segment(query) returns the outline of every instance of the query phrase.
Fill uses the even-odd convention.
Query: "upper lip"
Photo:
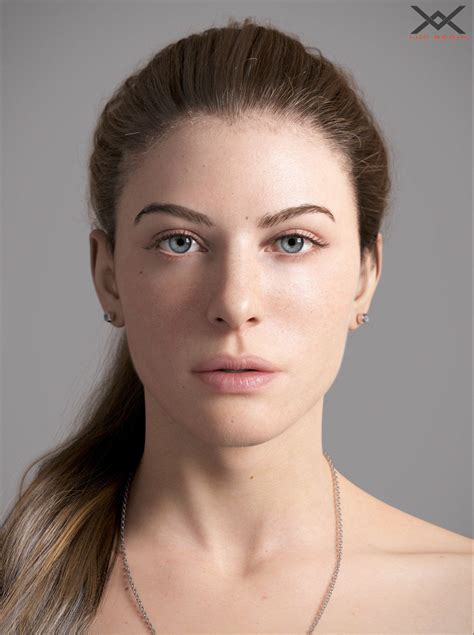
[[[221,354],[207,359],[193,368],[193,372],[200,372],[211,371],[221,369],[233,369],[237,370],[242,369],[254,369],[259,371],[274,372],[279,370],[276,366],[266,359],[252,355],[233,356],[225,354]]]

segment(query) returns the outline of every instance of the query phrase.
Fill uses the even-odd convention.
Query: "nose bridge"
[[[216,262],[215,270],[212,274],[210,300],[208,309],[210,321],[215,321],[219,318],[223,319],[230,324],[237,326],[247,321],[258,317],[259,291],[259,278],[257,262],[257,252],[252,246],[252,240],[241,239],[236,241],[227,247]]]

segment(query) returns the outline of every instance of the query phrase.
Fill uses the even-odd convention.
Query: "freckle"
[[[253,474],[251,477],[250,475],[250,479],[253,479],[254,478]]]

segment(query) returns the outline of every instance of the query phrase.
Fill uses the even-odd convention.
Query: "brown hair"
[[[231,123],[248,114],[267,113],[284,121],[301,123],[319,132],[341,157],[356,194],[361,258],[374,252],[374,244],[388,207],[390,184],[387,146],[350,73],[325,57],[318,48],[306,47],[294,36],[248,18],[241,22],[231,19],[225,27],[208,29],[167,45],[117,87],[100,114],[93,136],[89,167],[90,224],[107,232],[112,253],[115,245],[116,205],[125,183],[153,144],[163,139],[178,123],[210,114]],[[5,633],[85,633],[97,609],[105,584],[118,552],[121,503],[128,475],[138,467],[144,450],[145,416],[143,386],[133,367],[125,334],[111,350],[100,380],[78,413],[73,432],[66,441],[34,461],[23,473],[18,496],[1,527],[0,591],[1,595],[0,632]],[[23,491],[25,476],[36,463],[39,467],[30,485]]]

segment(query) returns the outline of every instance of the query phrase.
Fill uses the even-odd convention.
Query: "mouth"
[[[250,369],[216,369],[212,370],[196,372],[195,375],[205,384],[214,391],[221,393],[246,393],[258,391],[275,379],[280,373],[273,371],[269,371]]]
[[[194,372],[216,372],[220,373],[237,372],[245,373],[274,372],[280,370],[275,364],[262,357],[247,353],[240,356],[235,356],[227,354],[218,354],[199,363],[191,370]]]

